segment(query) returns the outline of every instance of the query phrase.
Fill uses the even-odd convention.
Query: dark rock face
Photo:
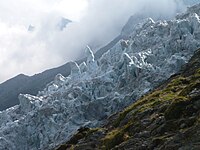
[[[156,149],[160,150],[179,149],[183,149],[187,150],[192,149],[196,150],[200,148],[200,60],[200,49],[196,51],[196,52],[189,62],[189,63],[182,67],[182,69],[178,74],[173,76],[155,90],[142,97],[136,102],[119,113],[115,114],[108,119],[107,123],[100,128],[80,130],[71,139],[71,140],[59,147],[58,150],[71,149],[78,150],[85,149],[89,150],[100,149],[110,150],[111,149],[115,150],[119,149],[150,150]]]
[[[30,77],[28,76],[22,75],[22,74],[15,77],[1,84],[0,85],[0,111],[3,110],[4,110],[15,105],[19,104],[18,95],[21,93],[28,93],[34,95],[35,95],[46,86],[46,84],[53,80],[55,76],[59,73],[64,74],[62,75],[68,76],[70,73],[70,66],[68,63],[64,65],[57,68],[50,69],[43,72]]]

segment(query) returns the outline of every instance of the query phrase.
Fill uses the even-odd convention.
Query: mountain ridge
[[[11,107],[17,104],[19,104],[18,97],[19,94],[22,93],[26,93],[34,95],[37,95],[39,91],[45,88],[46,84],[47,84],[52,81],[57,74],[62,74],[63,76],[67,76],[69,75],[71,70],[70,68],[70,64],[69,62],[61,66],[46,70],[40,73],[36,74],[32,76],[27,76],[27,81],[22,83],[23,82],[18,81],[18,75],[0,84],[0,98],[1,96],[0,103],[1,103],[0,110],[1,111]],[[105,46],[101,48],[94,54],[96,59],[101,57],[104,53],[114,46],[119,40],[123,38],[124,37],[120,35],[110,42]],[[22,85],[20,86],[25,88],[18,89],[18,92],[14,91],[14,85]],[[85,59],[86,58],[78,60],[77,61],[78,64],[82,63]],[[16,80],[13,82],[18,82],[13,85],[12,82],[10,82],[14,80]],[[9,88],[5,87],[11,84],[12,84],[12,86],[9,86]],[[4,90],[5,92],[5,93],[3,92]]]
[[[197,5],[195,11],[190,12],[191,9],[179,16],[180,19],[167,21],[155,21],[149,18],[138,24],[130,35],[131,37],[127,40],[121,40],[105,53],[96,61],[92,51],[89,47],[86,49],[87,59],[79,65],[75,62],[70,62],[71,70],[70,75],[65,77],[60,74],[56,75],[53,81],[47,84],[43,90],[39,91],[38,95],[34,96],[29,94],[20,94],[19,97],[20,104],[10,108],[4,111],[0,112],[0,144],[0,149],[5,149],[7,148],[19,150],[24,149],[30,149],[34,150],[41,149],[52,149],[58,145],[70,139],[76,131],[82,128],[91,128],[100,127],[106,120],[109,116],[121,110],[132,103],[139,99],[143,95],[155,89],[161,83],[180,70],[182,65],[186,64],[194,54],[195,50],[200,47],[200,39],[199,35],[200,21],[199,17],[200,13],[200,5]],[[112,147],[106,139],[105,146]],[[141,108],[140,111],[145,111],[145,108]],[[167,116],[171,117],[170,112]],[[122,132],[114,132],[118,134]]]

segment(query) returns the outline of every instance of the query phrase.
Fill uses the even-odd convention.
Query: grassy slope
[[[200,149],[200,49],[194,55],[188,64],[184,66],[179,75],[175,75],[154,91],[144,96],[136,102],[121,112],[110,117],[107,124],[104,127],[95,129],[82,129],[69,141],[58,148],[59,150],[72,149],[78,150],[89,149],[103,149],[107,150],[114,149],[145,149],[143,150],[152,149],[176,149],[180,148],[187,149]]]

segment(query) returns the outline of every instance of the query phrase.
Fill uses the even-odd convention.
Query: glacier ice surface
[[[67,77],[58,74],[52,82],[46,85],[44,91],[39,91],[37,96],[25,94],[20,94],[19,97],[20,104],[1,112],[0,113],[0,149],[22,150],[33,149],[31,150],[46,149],[51,149],[70,138],[79,128],[85,126],[92,127],[96,127],[102,124],[107,117],[113,113],[121,110],[144,94],[153,89],[173,74],[180,70],[181,66],[186,63],[191,57],[196,49],[200,47],[200,4],[188,9],[186,13],[180,14],[174,20],[168,21],[154,21],[150,18],[136,25],[130,34],[130,38],[119,42],[99,59],[95,60],[92,50],[88,47],[86,48],[87,60],[79,65],[74,62],[70,62],[71,68],[71,74]]]

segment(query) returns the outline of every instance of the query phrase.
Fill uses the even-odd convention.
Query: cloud
[[[176,12],[184,10],[185,6],[181,3],[177,3],[176,0],[127,0],[57,0],[18,0],[17,2],[13,0],[0,1],[0,82],[4,81],[9,78],[20,73],[24,73],[30,75],[40,72],[46,69],[58,66],[68,61],[77,59],[83,52],[86,45],[90,44],[94,49],[104,45],[107,43],[119,34],[121,29],[131,15],[140,12],[152,14],[155,18],[170,18],[174,16]],[[67,28],[60,32],[56,27],[62,17],[72,19],[74,22],[67,25]],[[35,29],[32,33],[27,31],[29,24],[35,26]]]

